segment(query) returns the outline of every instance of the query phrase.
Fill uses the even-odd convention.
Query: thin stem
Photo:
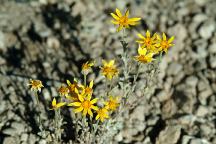
[[[87,75],[84,74],[84,85],[85,87],[87,83],[87,79],[86,81],[87,78]]]
[[[39,127],[40,131],[43,132],[44,131],[43,127],[40,113],[42,112],[42,111],[39,101],[39,96],[36,90],[35,95],[37,104],[39,108],[39,112],[40,110],[38,119]]]

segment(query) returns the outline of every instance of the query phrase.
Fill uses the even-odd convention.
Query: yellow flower
[[[114,24],[118,25],[118,27],[117,32],[118,32],[124,28],[129,28],[130,25],[133,26],[137,25],[139,20],[142,19],[137,17],[133,18],[128,18],[129,14],[129,10],[126,11],[124,15],[123,16],[119,9],[116,8],[116,14],[112,13],[111,14],[111,15],[115,20],[110,21]]]
[[[139,46],[138,50],[138,54],[140,55],[136,56],[135,55],[135,60],[142,63],[148,63],[152,61],[153,60],[155,60],[151,57],[153,57],[154,53],[150,52],[151,53],[147,53],[147,49],[146,48],[142,48]]]
[[[119,105],[119,97],[117,97],[109,96],[109,97],[108,101],[104,102],[106,110],[107,109],[108,110],[115,111]]]
[[[93,92],[93,88],[92,90],[94,84],[93,79],[89,84],[89,86],[85,86],[87,87],[83,86],[83,94],[81,95],[90,96],[91,96]]]
[[[83,87],[80,83],[79,85],[77,81],[75,78],[72,84],[68,79],[67,82],[69,91],[69,95],[65,97],[67,98],[67,99],[75,101],[78,101],[78,94],[80,89],[81,91]]]
[[[114,64],[115,64],[115,60],[111,60],[108,62],[107,62],[104,60],[102,61],[103,65],[101,68],[102,74],[109,80],[111,80],[113,77],[118,75],[118,70]]]
[[[158,37],[157,35],[157,38],[159,42],[159,46],[160,50],[166,52],[167,54],[168,49],[175,44],[172,43],[174,39],[174,36],[173,36],[167,40],[167,38],[164,32],[162,35],[162,40],[159,35]]]
[[[79,107],[74,110],[75,113],[82,112],[83,116],[86,116],[87,114],[87,113],[92,117],[93,117],[93,113],[92,113],[91,109],[96,110],[98,110],[98,107],[93,105],[98,101],[98,98],[93,98],[95,99],[91,100],[91,96],[90,96],[86,98],[84,98],[84,96],[80,94],[78,94],[79,102],[75,102],[68,104],[68,106],[72,106]]]
[[[55,97],[52,102],[52,108],[49,110],[55,110],[65,105],[66,103],[67,102],[63,102],[57,103]]]
[[[30,80],[29,84],[27,85],[30,86],[31,86],[31,91],[37,91],[41,92],[41,88],[44,87],[41,81],[39,80]]]
[[[109,118],[108,111],[106,108],[100,108],[102,109],[98,109],[97,112],[96,120],[100,119],[101,122],[105,121],[104,120],[104,119]]]
[[[74,79],[73,83],[72,83],[68,80],[67,79],[68,88],[70,92],[74,92],[76,88],[77,89],[80,90],[81,88],[81,84],[80,86],[75,78]]]
[[[91,73],[92,68],[91,70],[91,67],[94,66],[94,62],[92,61],[90,61],[92,62],[88,61],[82,65],[82,74],[85,75],[87,75],[90,71]]]
[[[58,90],[58,91],[61,97],[62,96],[66,96],[64,97],[68,96],[69,91],[68,87],[62,85]]]
[[[151,38],[151,35],[149,31],[147,29],[146,34],[146,36],[143,36],[143,35],[139,33],[138,36],[140,39],[135,42],[138,42],[141,46],[142,48],[146,48],[147,50],[151,52],[158,53],[159,51],[158,47],[157,46],[157,36],[156,32]]]

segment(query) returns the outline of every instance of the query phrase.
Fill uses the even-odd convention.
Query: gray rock
[[[210,58],[210,64],[211,68],[216,68],[216,56],[211,55]]]
[[[198,78],[195,76],[191,76],[186,79],[186,84],[192,87],[196,87],[198,82]]]
[[[1,132],[4,134],[12,136],[17,136],[17,134],[16,129],[12,128],[8,128],[6,129],[5,129]]]
[[[167,128],[161,132],[160,133],[158,138],[157,139],[156,144],[173,144],[177,143],[180,137],[181,131],[181,127],[179,126],[167,126],[169,127],[165,127]]]
[[[16,139],[17,138],[11,137],[5,137],[3,143],[4,144],[14,144],[18,143]]]
[[[215,30],[215,23],[212,21],[208,21],[206,22],[202,25],[198,31],[200,36],[205,39],[207,39],[211,38],[212,35]]]
[[[15,129],[16,133],[20,135],[21,133],[25,131],[25,125],[22,123],[17,122],[13,122],[11,125],[11,127]]]
[[[210,45],[208,49],[208,52],[214,54],[216,53],[216,43],[214,43]]]
[[[175,62],[171,63],[168,67],[167,74],[170,75],[177,75],[182,69],[183,68],[181,64]]]
[[[28,139],[28,134],[27,133],[23,133],[21,136],[21,140],[22,142],[26,142]]]
[[[200,117],[204,117],[205,116],[209,113],[209,109],[207,107],[200,105],[202,106],[199,106],[196,112],[196,115]]]
[[[203,139],[197,139],[199,138],[196,139],[192,139],[190,142],[190,144],[210,144],[207,140]]]

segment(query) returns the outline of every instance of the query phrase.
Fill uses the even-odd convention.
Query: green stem
[[[87,75],[84,74],[84,86],[86,86],[87,82]]]
[[[45,132],[44,131],[43,127],[40,113],[42,112],[42,111],[39,101],[39,96],[37,92],[35,92],[35,95],[38,107],[40,112],[39,113],[38,121],[39,125],[39,128],[41,132]]]

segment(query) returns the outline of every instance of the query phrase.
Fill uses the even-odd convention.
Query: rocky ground
[[[33,144],[37,142],[43,144],[46,142],[37,136],[38,128],[35,118],[38,112],[35,108],[35,102],[31,92],[28,91],[27,84],[30,78],[36,78],[42,80],[46,88],[42,91],[43,97],[39,100],[44,103],[42,116],[44,120],[53,118],[53,114],[48,109],[51,97],[57,95],[56,88],[62,82],[73,77],[79,77],[80,68],[82,63],[90,59],[106,59],[113,58],[121,53],[120,34],[116,34],[115,27],[110,23],[110,19],[109,13],[117,7],[121,9],[128,7],[131,11],[132,15],[142,17],[141,24],[129,32],[128,38],[132,53],[135,52],[137,45],[135,41],[137,31],[144,33],[146,29],[155,32],[165,32],[169,35],[176,35],[175,46],[164,56],[160,65],[159,83],[154,93],[149,99],[148,103],[144,102],[136,107],[130,114],[129,119],[125,123],[125,128],[117,134],[113,141],[122,143],[153,144],[216,144],[216,96],[216,8],[216,0],[118,0],[114,1],[82,0],[78,1],[74,0],[65,0],[59,1],[55,0],[23,1],[19,0],[15,1],[1,0],[0,11],[0,129],[0,143],[7,144],[19,143],[26,144]],[[64,139],[67,143],[71,138],[70,132],[66,129]],[[95,84],[100,83],[100,79],[97,73],[91,76],[98,78]],[[65,116],[69,125],[70,119]],[[43,124],[49,125],[48,121]]]

